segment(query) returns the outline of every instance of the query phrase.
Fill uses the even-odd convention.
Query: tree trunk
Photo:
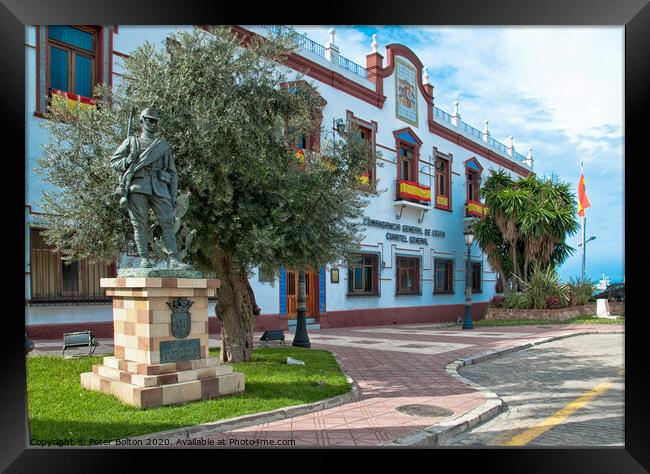
[[[510,296],[513,292],[509,279],[505,276],[503,272],[499,272],[499,277],[501,280],[502,286],[504,290],[504,295],[505,297]]]
[[[221,324],[221,346],[220,361],[225,362],[248,362],[252,360],[253,336],[256,318],[259,314],[259,309],[256,304],[255,297],[248,281],[248,277],[245,271],[234,267],[231,258],[227,255],[218,255],[212,258],[217,276],[221,281],[221,285],[217,292],[218,301],[215,309],[216,315],[219,319]]]
[[[515,242],[511,241],[510,243],[511,255],[513,270],[513,276],[518,277],[517,253],[516,250],[516,240]],[[517,287],[517,278],[512,278],[513,284],[513,291],[516,291]]]

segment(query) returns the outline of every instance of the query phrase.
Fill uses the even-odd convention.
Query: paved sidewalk
[[[473,410],[486,406],[485,394],[448,374],[445,368],[450,362],[493,350],[512,348],[549,338],[587,332],[624,332],[624,325],[573,325],[484,327],[465,332],[459,327],[442,327],[430,324],[356,328],[342,328],[314,330],[309,333],[312,348],[329,350],[335,354],[344,371],[355,381],[359,388],[358,399],[330,408],[299,416],[214,434],[197,435],[195,439],[223,440],[224,446],[263,446],[272,439],[276,445],[283,445],[282,440],[292,440],[296,446],[373,446],[385,444],[443,422],[452,424]],[[60,354],[61,341],[36,341],[36,349],[29,355],[37,355],[45,353]],[[112,352],[112,339],[101,339],[95,355]],[[211,334],[210,347],[219,347],[219,338]],[[436,409],[438,413],[421,416],[426,409]],[[287,346],[291,346],[292,334],[286,332]],[[260,333],[255,335],[255,344],[259,344]],[[409,411],[408,405],[418,405]]]
[[[472,410],[485,404],[485,395],[446,374],[445,367],[450,362],[492,349],[509,348],[540,340],[574,333],[623,331],[623,325],[522,326],[477,328],[471,331],[464,331],[457,327],[439,327],[423,324],[359,328],[318,330],[310,333],[312,348],[328,350],[335,353],[345,372],[355,380],[359,387],[359,399],[339,406],[300,416],[210,435],[196,436],[205,439],[223,440],[226,446],[242,445],[260,442],[255,446],[263,446],[265,441],[274,440],[276,445],[282,444],[282,440],[293,440],[297,446],[374,446],[393,441],[408,434],[463,416]],[[404,412],[404,405],[424,405],[420,409],[433,408],[446,409],[452,412],[435,416],[418,416]]]

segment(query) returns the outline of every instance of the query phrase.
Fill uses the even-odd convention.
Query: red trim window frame
[[[397,256],[396,259],[396,295],[422,295],[420,272],[421,266],[421,257]],[[404,289],[402,283],[405,278],[408,282],[410,272],[412,275],[413,280],[412,290]]]
[[[365,136],[361,137],[370,143],[372,158],[371,156],[372,162],[368,170],[369,182],[367,186],[361,185],[363,189],[373,193],[376,192],[376,136],[378,128],[378,123],[375,121],[366,121],[356,117],[352,111],[348,110],[347,109],[346,114],[347,121],[355,124]]]
[[[49,27],[46,27],[46,46],[47,50],[46,55],[46,89],[48,98],[51,97],[51,78],[50,53],[53,46],[68,52],[68,90],[63,92],[74,93],[75,87],[75,60],[77,55],[92,58],[91,65],[91,91],[99,83],[99,79],[102,75],[102,68],[101,64],[102,56],[102,27],[98,26],[82,25],[64,25],[93,35],[93,41],[92,54],[88,51],[49,37]],[[92,99],[92,97],[79,96],[88,99]]]
[[[454,259],[446,258],[434,258],[433,292],[435,294],[451,295],[455,293],[454,282],[454,271],[455,264]],[[445,273],[446,271],[446,283],[449,289],[445,290],[438,289],[436,285],[437,283],[437,273],[442,270],[442,265],[446,265]]]
[[[407,181],[419,183],[419,164],[420,150],[422,142],[413,131],[410,126],[393,132],[395,140],[395,147],[397,154],[397,162],[396,200],[404,199],[399,197],[399,181]],[[400,137],[401,133],[407,133],[416,141],[416,145]],[[402,175],[403,161],[409,161],[406,169],[409,174],[408,178]],[[404,150],[406,157],[403,157],[402,150]],[[412,155],[408,158],[408,152]]]
[[[305,137],[300,133],[296,133],[292,140],[291,140],[297,149],[307,150],[315,152],[320,151],[321,130],[323,118],[323,109],[327,103],[323,97],[319,94],[321,105],[312,117],[315,127],[312,133]],[[282,89],[288,89],[294,86],[306,86],[314,89],[310,84],[303,80],[299,80],[279,83]]]
[[[452,211],[452,197],[451,178],[452,158],[451,154],[447,155],[440,152],[434,147],[433,154],[435,161],[435,198],[434,207],[441,210]],[[447,199],[447,204],[445,205],[438,202],[438,198],[439,196]]]
[[[348,263],[348,280],[347,297],[372,296],[379,296],[379,255],[372,253],[359,253],[353,255],[351,260]],[[371,286],[370,291],[366,291],[365,288],[367,274],[366,270],[368,267],[371,272]],[[361,268],[360,279],[361,288],[355,288],[357,280],[355,276],[356,274],[356,268]]]
[[[480,197],[480,182],[483,169],[480,164],[474,157],[465,161],[466,179],[466,196],[467,202],[472,201],[479,203],[481,202]],[[469,166],[470,161],[474,163],[478,166],[479,170],[477,170]]]

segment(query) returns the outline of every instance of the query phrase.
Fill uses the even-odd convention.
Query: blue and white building
[[[336,32],[332,29],[322,44],[302,35],[298,37],[301,48],[285,64],[293,73],[289,80],[304,80],[313,86],[324,100],[320,135],[302,138],[302,147],[316,149],[321,141],[336,134],[337,125],[353,120],[380,156],[359,183],[370,191],[370,203],[365,211],[365,239],[355,260],[313,270],[307,275],[308,316],[322,327],[362,326],[388,324],[455,321],[464,314],[466,245],[463,234],[468,217],[479,217],[484,211],[479,195],[481,179],[491,169],[503,169],[519,177],[533,172],[533,157],[516,152],[511,139],[505,145],[491,138],[487,121],[480,130],[462,121],[458,101],[450,113],[437,108],[426,68],[407,44],[379,45],[374,35],[364,66],[345,58],[345,45],[336,44]],[[66,94],[69,99],[87,102],[88,92],[96,83],[116,84],[122,76],[121,61],[146,40],[162,44],[177,27],[105,26],[30,26],[26,30],[26,121],[27,137],[25,214],[26,218],[25,278],[26,324],[31,337],[59,337],[63,331],[90,328],[103,335],[112,336],[112,315],[110,303],[99,286],[99,277],[115,275],[117,263],[97,264],[81,261],[68,266],[46,245],[39,233],[47,221],[39,202],[45,185],[33,171],[43,145],[49,138],[40,125],[48,94]],[[286,328],[296,316],[297,273],[282,267],[273,279],[257,271],[250,281],[261,310],[257,328]],[[498,278],[474,243],[470,263],[474,319],[481,318],[496,290]],[[237,26],[232,29],[243,35],[274,36],[288,33],[288,26]],[[211,306],[211,330],[219,328]]]

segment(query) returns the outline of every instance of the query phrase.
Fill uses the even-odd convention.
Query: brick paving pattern
[[[331,446],[376,446],[447,420],[459,417],[484,403],[483,395],[446,374],[445,367],[450,362],[495,348],[507,348],[550,337],[583,332],[623,331],[623,325],[574,325],[486,327],[465,331],[458,327],[437,327],[432,324],[420,324],[357,328],[341,328],[314,330],[309,333],[312,348],[334,352],[344,371],[355,380],[359,388],[359,398],[339,406],[299,416],[210,435],[196,436],[224,441],[226,446],[231,446],[230,440],[294,440],[296,446],[324,447]],[[453,415],[446,417],[421,417],[398,412],[397,407],[410,404],[429,405],[451,410]],[[60,353],[60,341],[37,341],[37,348],[31,354]],[[96,355],[112,351],[112,339],[101,340]],[[219,347],[218,336],[210,335],[210,347]],[[291,346],[292,334],[285,333],[287,346]],[[260,333],[254,337],[257,346]]]
[[[451,361],[498,347],[509,347],[553,336],[587,331],[622,330],[622,326],[537,326],[476,328],[470,332],[457,328],[442,328],[429,325],[367,328],[322,329],[310,333],[312,348],[328,350],[336,354],[345,372],[355,380],[359,387],[359,399],[339,406],[291,418],[202,437],[224,441],[228,447],[230,440],[294,440],[296,446],[376,446],[451,418],[459,417],[484,403],[483,395],[447,375],[444,367]],[[409,404],[431,405],[451,410],[454,414],[449,417],[424,417],[409,415],[397,411],[397,407]]]

